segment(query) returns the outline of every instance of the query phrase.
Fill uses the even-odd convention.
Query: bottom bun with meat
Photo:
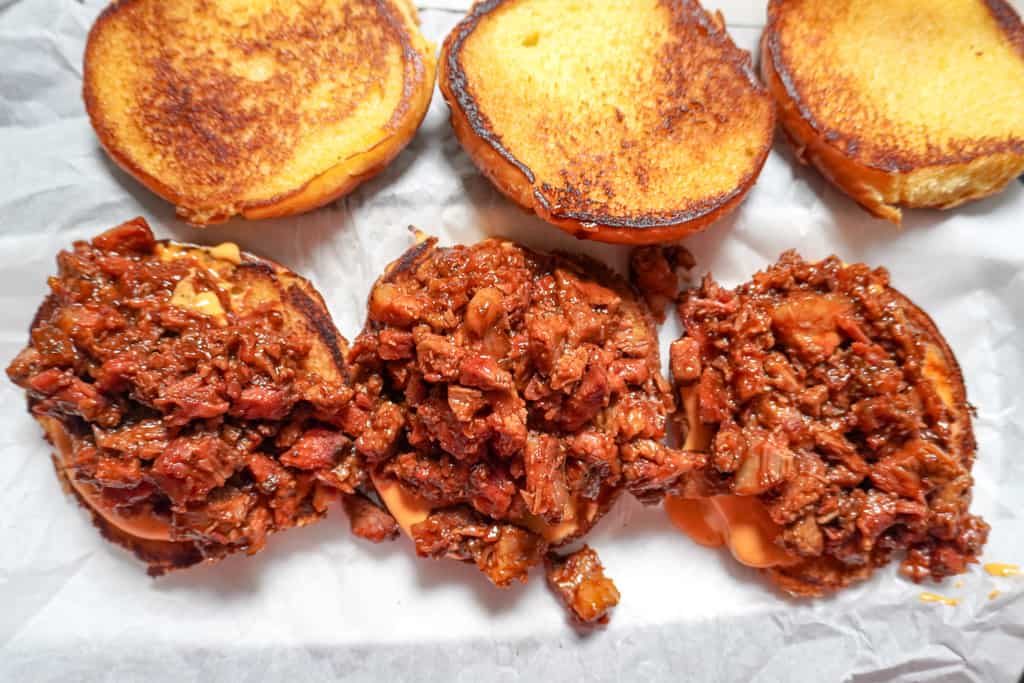
[[[860,264],[848,265],[833,257],[811,264],[789,251],[775,264],[735,290],[724,290],[708,276],[699,288],[685,293],[678,307],[685,335],[671,346],[671,371],[679,391],[686,451],[706,455],[706,468],[690,476],[665,506],[678,527],[704,546],[727,545],[738,561],[764,570],[783,591],[795,595],[821,595],[866,578],[898,554],[902,555],[901,573],[915,582],[962,573],[979,555],[988,535],[988,524],[969,512],[975,444],[963,380],[955,357],[930,318],[890,285],[887,272]]]
[[[29,344],[8,367],[8,376],[27,392],[30,410],[55,448],[55,469],[107,538],[130,549],[157,574],[243,550],[251,554],[263,547],[267,534],[318,520],[339,492],[354,497],[367,478],[354,457],[351,440],[340,432],[352,394],[345,363],[346,341],[336,332],[321,298],[310,283],[277,264],[245,254],[231,243],[209,248],[157,241],[143,219],[134,219],[58,255],[59,275],[50,279],[50,293],[32,323]]]
[[[623,491],[654,502],[702,461],[662,443],[673,406],[670,387],[661,374],[657,338],[650,313],[627,283],[602,265],[582,258],[538,253],[504,240],[490,239],[475,245],[439,248],[433,238],[419,243],[389,267],[370,293],[367,325],[353,344],[350,359],[357,380],[354,403],[367,411],[355,447],[370,471],[377,493],[422,556],[472,561],[499,587],[524,579],[532,566],[547,562],[549,581],[581,622],[602,622],[619,594],[589,547],[563,558],[551,551],[583,537]]]

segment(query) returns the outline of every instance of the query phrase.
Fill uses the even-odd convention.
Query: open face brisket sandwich
[[[345,341],[335,329],[322,300],[311,284],[278,264],[240,252],[233,243],[210,248],[156,241],[145,221],[139,217],[59,254],[57,276],[50,278],[50,293],[32,323],[29,344],[8,367],[8,376],[27,391],[30,411],[56,449],[54,460],[57,471],[106,537],[136,553],[155,575],[241,550],[252,553],[263,547],[267,534],[317,520],[338,491],[353,495],[364,479],[348,439],[339,430],[350,399]]]
[[[666,506],[679,526],[706,545],[727,544],[740,562],[765,569],[780,588],[793,595],[820,595],[865,578],[903,552],[902,573],[915,582],[964,572],[980,553],[988,535],[988,524],[969,512],[975,444],[963,380],[955,356],[929,317],[890,285],[886,270],[846,264],[833,257],[811,264],[789,251],[775,264],[732,292],[707,277],[699,288],[686,293],[678,306],[685,333],[671,348],[671,369],[683,406],[685,450],[707,454],[707,467],[690,478]]]
[[[619,596],[612,583],[604,578],[594,552],[586,548],[566,559],[548,552],[584,536],[623,490],[646,500],[655,500],[702,460],[662,444],[673,403],[669,386],[660,371],[658,343],[650,313],[628,284],[601,264],[581,257],[538,253],[499,238],[468,246],[440,248],[429,238],[410,249],[376,282],[369,299],[367,322],[350,353],[357,395],[353,402],[371,409],[356,444],[382,500],[414,542],[418,555],[472,561],[499,587],[526,578],[529,568],[547,559],[550,581],[581,621],[600,621]]]
[[[1024,25],[1009,2],[994,0],[771,0],[762,41],[761,66],[765,81],[777,105],[780,122],[801,160],[814,165],[823,175],[872,214],[899,224],[904,206],[948,208],[998,192],[1024,171]]]
[[[90,119],[101,144],[114,161],[154,192],[176,205],[180,217],[199,225],[223,221],[236,214],[256,219],[301,213],[330,202],[381,171],[412,139],[429,106],[435,78],[434,49],[420,33],[415,9],[409,0],[324,0],[316,2],[197,0],[117,0],[104,10],[90,32],[85,53],[83,95]]]
[[[577,237],[617,243],[650,244],[674,240],[702,229],[735,209],[756,181],[772,143],[774,120],[772,100],[752,69],[750,54],[734,46],[720,14],[708,14],[696,0],[646,0],[629,2],[542,0],[479,0],[445,40],[440,58],[439,86],[450,108],[454,133],[474,163],[502,193],[522,207]]]

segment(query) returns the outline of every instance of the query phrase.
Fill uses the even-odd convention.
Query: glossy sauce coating
[[[689,498],[743,497],[758,501],[776,528],[760,527],[770,542],[798,561],[778,562],[768,570],[782,589],[795,594],[820,594],[866,577],[898,551],[906,551],[902,572],[915,581],[961,573],[975,560],[987,536],[988,525],[969,513],[974,442],[963,386],[954,357],[929,318],[889,285],[886,271],[842,263],[835,257],[809,264],[790,251],[776,264],[732,292],[722,288],[709,277],[678,306],[686,335],[672,346],[671,368],[685,407],[686,447],[707,451],[708,464],[699,477],[689,477],[682,495]]]

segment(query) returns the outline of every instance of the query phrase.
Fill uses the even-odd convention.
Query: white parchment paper
[[[352,537],[340,509],[321,524],[272,537],[267,551],[152,581],[134,559],[96,534],[83,511],[61,493],[39,430],[24,410],[24,396],[5,380],[0,383],[0,681],[358,679],[366,680],[466,681],[693,680],[730,681],[1015,681],[1024,667],[1024,580],[992,578],[979,569],[939,587],[918,587],[897,577],[894,567],[831,599],[798,602],[780,597],[755,572],[735,564],[725,553],[698,547],[674,531],[661,511],[625,502],[604,520],[590,538],[624,596],[608,628],[583,635],[571,627],[538,573],[529,585],[500,592],[473,568],[449,561],[417,560],[407,539],[377,547]],[[326,298],[339,328],[351,339],[361,326],[366,295],[376,274],[410,244],[406,226],[413,223],[453,244],[501,233],[536,247],[582,250],[622,268],[626,249],[576,241],[512,207],[479,175],[452,136],[439,93],[417,138],[385,173],[344,200],[305,216],[265,222],[238,221],[199,232],[175,221],[172,208],[112,165],[100,150],[80,103],[81,56],[88,28],[102,5],[94,0],[0,0],[0,357],[6,365],[23,344],[58,250],[136,215],[145,215],[160,236],[210,243],[231,240],[309,276]],[[1023,356],[1017,334],[1024,321],[1024,185],[1016,183],[1001,195],[951,212],[910,211],[901,230],[870,218],[811,171],[797,167],[784,144],[777,144],[754,191],[734,215],[686,242],[705,271],[734,286],[793,246],[811,259],[833,254],[890,268],[894,283],[933,315],[959,357],[978,416],[975,507],[993,526],[984,561],[1024,562]],[[707,3],[724,11],[737,44],[754,49],[764,19],[763,1]],[[438,44],[469,2],[437,0],[420,9],[425,33]],[[960,599],[956,607],[920,602],[922,589]],[[679,332],[672,320],[661,333],[664,346]]]

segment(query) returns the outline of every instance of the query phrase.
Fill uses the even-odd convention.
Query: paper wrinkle
[[[1017,654],[1024,636],[1024,579],[992,578],[976,566],[962,581],[916,586],[899,578],[895,565],[880,571],[871,581],[820,601],[784,599],[755,571],[739,565],[725,552],[698,547],[674,531],[662,512],[624,499],[588,537],[623,594],[610,626],[584,636],[571,626],[537,571],[529,585],[500,592],[470,565],[416,559],[408,539],[375,547],[352,537],[338,508],[323,523],[272,537],[265,551],[153,581],[133,557],[102,540],[76,502],[61,493],[40,432],[25,412],[22,392],[2,382],[0,489],[7,512],[0,523],[0,680],[258,680],[277,678],[444,681],[700,680],[747,681],[1016,680],[1024,663]],[[0,5],[0,155],[6,175],[0,189],[1,358],[6,365],[22,347],[58,250],[136,215],[145,215],[159,236],[214,244],[228,239],[307,275],[323,294],[340,329],[350,341],[362,327],[366,297],[376,275],[411,244],[407,226],[413,224],[451,244],[499,234],[533,246],[583,252],[624,270],[628,249],[576,240],[510,205],[475,168],[451,134],[446,107],[438,91],[418,136],[384,173],[343,200],[304,216],[260,222],[234,221],[199,232],[175,220],[173,208],[117,168],[100,150],[80,103],[80,59],[88,30],[102,1],[28,0]],[[871,218],[812,171],[798,165],[780,136],[757,185],[738,212],[685,242],[697,258],[694,281],[710,270],[726,286],[736,285],[792,247],[813,260],[829,255],[889,267],[894,284],[929,312],[946,335],[964,369],[979,444],[974,508],[994,525],[984,561],[1024,563],[1024,448],[1024,424],[1019,387],[1024,383],[1024,360],[1016,337],[1024,324],[1024,186],[951,212],[907,211],[903,229]],[[463,0],[434,0],[419,7],[424,33],[438,45],[469,4]],[[763,20],[763,2],[714,2],[733,23],[732,36],[744,49],[756,48],[760,30],[736,25]],[[925,589],[961,600],[956,608],[918,601]],[[660,332],[663,354],[680,329],[672,315]]]

